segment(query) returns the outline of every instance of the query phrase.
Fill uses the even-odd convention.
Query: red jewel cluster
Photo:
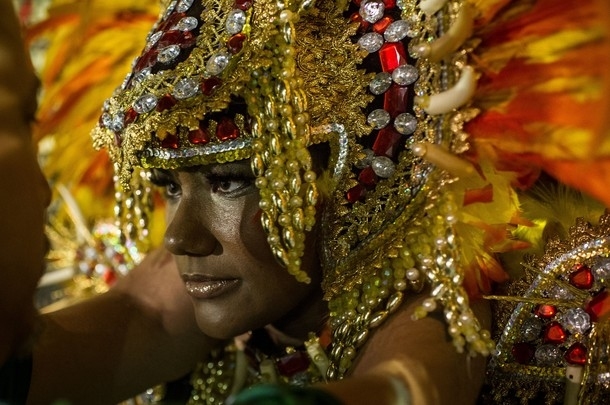
[[[215,133],[216,139],[221,142],[238,138],[240,135],[240,130],[232,119],[228,117],[222,117],[218,123]],[[205,121],[201,121],[198,129],[189,131],[188,136],[188,141],[193,145],[198,145],[202,146],[210,142],[211,138],[209,129]],[[168,134],[161,142],[162,148],[176,149],[180,147],[180,141],[177,135]]]
[[[372,148],[375,156],[385,156],[394,160],[399,152],[400,140],[404,137],[392,125],[388,125],[377,132]],[[386,42],[377,53],[383,72],[391,73],[398,67],[408,62],[408,58],[405,44],[401,41],[398,42]],[[373,24],[364,20],[357,10],[350,15],[350,21],[360,24],[357,32],[361,35],[371,32],[375,32],[383,35],[386,29],[395,19],[396,4],[395,0],[384,0],[385,10],[386,15]],[[383,107],[393,119],[400,114],[408,111],[409,91],[408,86],[400,86],[393,82],[391,86],[383,95]],[[352,204],[364,198],[368,190],[373,190],[379,179],[370,166],[361,170],[358,176],[358,184],[346,192],[346,199]],[[352,4],[359,7],[362,0],[353,0]],[[369,57],[376,57],[372,53]]]
[[[163,33],[156,43],[139,57],[133,69],[132,78],[143,70],[148,68],[159,67],[157,59],[160,50],[171,45],[179,45],[182,50],[190,51],[196,45],[196,36],[191,32],[172,29],[178,22],[188,15],[182,12],[172,12],[158,27],[155,33]],[[199,89],[203,95],[210,96],[224,83],[220,77],[212,76],[201,81]],[[243,33],[237,33],[229,38],[226,44],[227,49],[232,55],[237,54],[242,50],[246,37]],[[175,97],[168,93],[158,99],[155,111],[160,112],[170,109],[178,103]],[[239,135],[237,128],[234,124],[230,125],[226,124],[216,135],[219,140],[233,139]],[[205,129],[201,128],[189,134],[189,141],[195,145],[206,144],[209,140],[209,136],[204,135]],[[124,113],[124,126],[131,124],[138,118],[138,114],[131,105]],[[162,146],[166,148],[178,148],[178,138],[171,135],[162,140]],[[253,0],[235,0],[234,8],[246,11],[252,7]],[[116,134],[115,139],[117,146],[120,146],[120,134]]]
[[[556,318],[558,311],[557,307],[552,305],[537,305],[532,313],[547,324],[542,329],[541,343],[547,344],[562,345],[567,341],[570,333]],[[585,303],[584,309],[593,323],[610,315],[610,298],[606,289],[597,292],[591,291],[593,297]],[[581,290],[590,290],[594,284],[594,276],[590,267],[583,264],[577,264],[572,269],[567,279],[571,285]],[[536,345],[531,342],[520,342],[513,345],[511,352],[515,361],[521,364],[530,364],[535,356]],[[564,359],[568,364],[577,365],[585,365],[587,360],[587,348],[582,342],[574,342],[564,353]]]

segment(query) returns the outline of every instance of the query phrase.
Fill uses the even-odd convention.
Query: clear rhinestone
[[[389,124],[391,118],[389,113],[383,109],[376,109],[369,114],[367,118],[367,122],[371,125],[373,125],[375,129],[379,129],[383,128]]]
[[[169,63],[175,59],[177,58],[180,53],[180,46],[178,45],[170,45],[160,50],[158,55],[157,56],[157,60],[162,63],[165,63],[163,64]]]
[[[376,175],[383,178],[387,178],[391,176],[395,171],[395,165],[393,161],[389,158],[385,156],[376,156],[373,160],[371,166],[373,170]]]
[[[134,110],[139,114],[143,114],[147,113],[151,111],[156,107],[157,103],[157,97],[151,94],[145,94],[136,100],[133,105]]]
[[[375,156],[373,151],[369,149],[365,149],[362,151],[365,155],[366,156],[359,160],[355,163],[355,167],[359,169],[363,169],[371,165],[372,161]]]
[[[168,5],[163,15],[163,19],[166,19],[174,10],[176,6],[178,1],[176,0],[172,0]]]
[[[548,294],[549,298],[561,299],[564,300],[569,300],[574,298],[573,294],[566,288],[562,286],[556,285],[554,285],[550,290]]]
[[[239,9],[233,9],[229,14],[226,21],[225,28],[227,32],[231,35],[236,34],[241,32],[246,22],[246,15],[244,11]]]
[[[601,384],[605,389],[609,389],[610,387],[610,373],[606,372],[604,373],[602,373],[598,374],[597,380],[599,384]]]
[[[417,128],[417,119],[412,115],[408,113],[401,113],[395,118],[394,122],[394,126],[399,133],[406,135],[412,134]]]
[[[590,318],[589,314],[585,312],[582,308],[573,308],[564,312],[562,318],[562,325],[568,330],[572,333],[584,333],[589,329],[591,325]]]
[[[610,259],[606,258],[596,263],[592,266],[592,270],[595,277],[595,279],[606,280],[610,279]]]
[[[102,114],[101,119],[101,123],[103,127],[110,128],[112,124],[112,115],[106,112]]]
[[[177,99],[184,99],[189,98],[197,94],[198,90],[198,83],[195,79],[191,78],[184,78],[179,81],[174,87],[172,91],[172,95]]]
[[[176,11],[182,13],[183,13],[189,10],[194,2],[194,0],[180,0],[177,5],[176,7]]]
[[[119,132],[123,130],[124,128],[124,114],[122,113],[118,113],[113,117],[112,118],[110,124],[108,128],[115,132]]]
[[[152,68],[148,67],[143,69],[139,72],[134,75],[132,79],[132,85],[138,85],[142,83],[151,73],[151,69]]]
[[[188,16],[183,18],[172,28],[181,31],[191,31],[198,27],[199,22],[196,18],[191,16]]]
[[[206,65],[206,68],[209,73],[213,75],[217,75],[221,73],[225,69],[228,64],[230,60],[230,55],[226,52],[222,51],[210,57]]]
[[[384,37],[386,41],[391,42],[397,42],[405,38],[410,29],[410,25],[407,21],[403,20],[397,20],[389,25],[384,33]]]
[[[417,68],[411,65],[406,64],[398,67],[392,72],[392,79],[398,84],[402,86],[409,85],[413,83],[418,79],[419,75]]]
[[[538,338],[542,331],[542,323],[540,319],[532,315],[525,319],[522,325],[521,332],[521,337],[527,341],[532,341]]]
[[[147,51],[151,49],[159,40],[162,37],[163,33],[162,31],[157,31],[159,32],[156,32],[152,35],[149,38],[145,47],[145,51]]]
[[[360,7],[359,13],[364,20],[370,23],[374,23],[378,21],[382,18],[384,14],[385,8],[383,1],[379,0],[363,0]]]
[[[549,344],[545,344],[538,347],[535,352],[535,357],[539,365],[546,365],[548,366],[557,364],[558,361],[561,357],[561,352],[558,346]]]
[[[392,83],[392,77],[390,73],[386,72],[379,72],[374,78],[371,82],[369,88],[372,93],[376,95],[380,95],[386,92],[390,87]]]
[[[376,52],[383,46],[384,42],[383,36],[381,34],[373,32],[365,34],[358,40],[358,44],[365,50],[370,53]]]

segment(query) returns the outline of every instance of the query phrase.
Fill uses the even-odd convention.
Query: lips
[[[222,279],[196,274],[184,274],[182,276],[188,293],[193,297],[199,299],[208,299],[215,298],[230,292],[236,288],[239,283],[239,279]]]

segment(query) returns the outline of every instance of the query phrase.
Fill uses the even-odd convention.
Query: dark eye
[[[173,176],[169,173],[163,170],[153,170],[151,174],[151,182],[156,186],[163,189],[163,193],[165,198],[169,200],[175,199],[179,196],[181,192],[181,188],[179,184],[175,181]]]
[[[228,197],[237,197],[250,191],[254,186],[253,178],[250,176],[247,177],[238,175],[217,175],[209,174],[208,179],[212,192],[218,194]]]

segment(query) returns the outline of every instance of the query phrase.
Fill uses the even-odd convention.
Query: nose
[[[168,216],[168,225],[165,233],[164,242],[167,249],[174,255],[205,256],[220,252],[220,244],[206,223],[205,213],[201,213],[201,208],[196,209],[193,205],[197,206],[197,204],[191,204],[188,199],[184,199],[179,202],[177,207]]]

